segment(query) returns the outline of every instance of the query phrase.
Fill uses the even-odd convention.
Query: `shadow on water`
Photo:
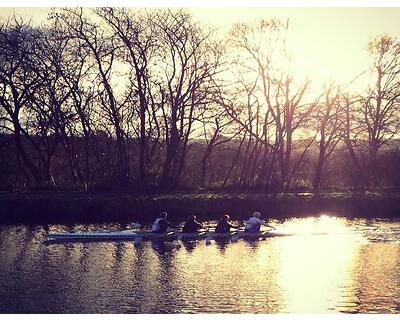
[[[160,256],[162,256],[168,253],[170,253],[180,248],[180,245],[175,242],[176,241],[171,242],[160,240],[152,240],[150,241],[152,249]]]
[[[250,249],[250,250],[254,252],[259,248],[260,244],[260,242],[263,242],[267,240],[265,239],[244,239],[243,241],[246,245],[246,247]]]
[[[216,246],[220,251],[222,254],[225,253],[225,252],[227,248],[231,242],[230,240],[226,239],[215,239],[214,241]]]
[[[191,253],[194,251],[199,242],[198,241],[190,240],[186,240],[182,241],[182,244],[186,251],[186,252]]]

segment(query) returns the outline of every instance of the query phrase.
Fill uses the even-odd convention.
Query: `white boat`
[[[63,240],[67,241],[80,240],[134,240],[138,238],[153,239],[164,239],[171,240],[176,239],[175,232],[168,232],[160,234],[149,232],[151,231],[143,231],[126,230],[122,231],[106,231],[84,232],[75,232],[55,233],[51,232],[45,233],[46,240]]]
[[[139,242],[142,240],[162,240],[166,241],[179,240],[191,240],[189,239],[197,240],[204,239],[209,240],[216,239],[226,239],[234,241],[240,239],[263,239],[276,236],[285,235],[267,231],[256,233],[250,233],[242,231],[237,231],[226,233],[217,233],[213,231],[206,231],[195,233],[184,233],[176,231],[170,231],[160,234],[149,231],[142,231],[127,230],[123,231],[107,231],[85,232],[70,232],[60,233],[48,232],[44,234],[47,241],[101,241],[124,240],[131,240],[135,242]]]

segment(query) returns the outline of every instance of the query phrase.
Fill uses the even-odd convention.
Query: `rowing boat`
[[[153,233],[149,231],[139,231],[126,230],[124,231],[111,231],[89,232],[75,232],[55,233],[49,232],[44,234],[47,240],[73,241],[86,240],[134,240],[138,238],[145,239],[153,239],[174,240],[176,237],[174,232],[168,232],[161,234]]]
[[[224,233],[217,233],[212,231],[193,233],[185,233],[174,231],[159,234],[149,231],[140,231],[127,230],[123,231],[110,231],[88,232],[70,232],[60,233],[48,232],[44,234],[47,241],[111,241],[115,240],[140,242],[142,240],[161,240],[165,241],[182,240],[199,240],[204,239],[208,240],[217,239],[228,239],[232,240],[245,239],[263,239],[276,236],[282,234],[278,234],[266,231],[257,233],[250,233],[243,231],[239,231]]]

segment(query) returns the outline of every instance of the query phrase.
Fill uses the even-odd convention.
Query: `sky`
[[[203,23],[212,25],[222,29],[221,33],[228,29],[234,22],[250,22],[263,18],[270,18],[289,19],[289,48],[293,61],[293,73],[295,77],[303,78],[308,75],[314,83],[327,82],[331,80],[340,83],[345,83],[349,82],[370,66],[370,60],[366,49],[368,43],[373,37],[383,34],[387,34],[400,39],[400,8],[376,7],[369,8],[363,7],[350,8],[346,7],[321,8],[309,7],[302,7],[298,8],[288,7],[280,8],[272,7],[188,7],[195,19]],[[31,20],[35,23],[40,23],[46,19],[49,8],[10,8],[0,7],[0,17],[6,17],[15,13]],[[144,1],[138,4],[145,5]]]
[[[309,75],[313,81],[322,81],[335,80],[339,82],[348,82],[367,68],[370,64],[370,59],[367,52],[367,44],[373,37],[383,34],[387,34],[400,39],[400,8],[211,8],[196,8],[194,11],[196,16],[203,21],[221,26],[228,25],[237,21],[253,21],[260,18],[271,17],[279,18],[284,20],[289,19],[289,42],[293,59],[293,66],[295,75]]]

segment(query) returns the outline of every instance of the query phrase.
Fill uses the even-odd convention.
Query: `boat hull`
[[[199,240],[203,239],[210,240],[221,240],[225,239],[230,240],[247,239],[251,240],[264,239],[275,235],[268,232],[252,233],[248,233],[243,231],[226,233],[205,232],[193,233],[169,232],[159,234],[148,231],[134,231],[126,230],[128,231],[104,232],[83,232],[61,233],[45,233],[46,240],[51,241],[133,241],[138,242],[144,240],[161,240],[165,241],[182,240]]]

